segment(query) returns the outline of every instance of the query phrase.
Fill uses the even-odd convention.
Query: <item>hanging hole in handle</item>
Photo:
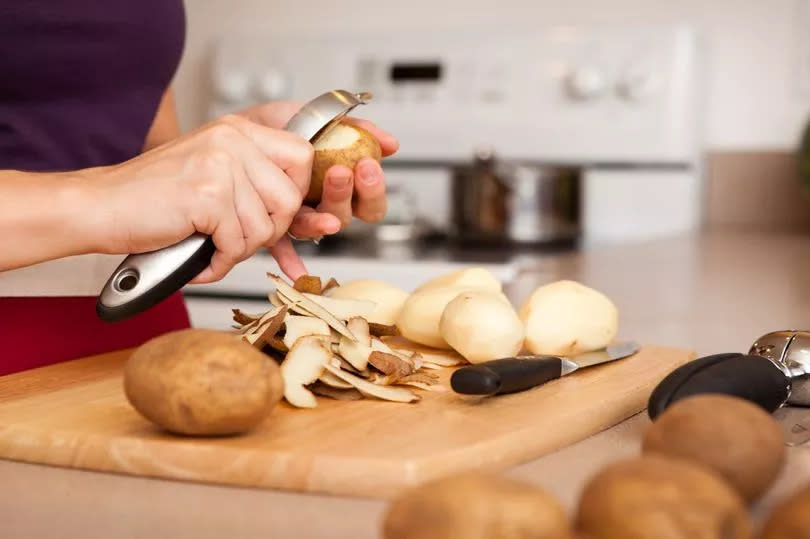
[[[114,282],[114,288],[116,291],[121,293],[130,291],[136,287],[140,279],[139,274],[135,269],[126,269],[117,276]]]

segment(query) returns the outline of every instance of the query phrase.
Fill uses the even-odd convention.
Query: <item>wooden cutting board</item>
[[[211,439],[178,437],[161,432],[135,412],[123,395],[121,371],[130,350],[107,354],[0,377],[0,458],[60,466],[179,480],[368,497],[391,497],[400,489],[440,475],[473,468],[500,469],[547,454],[607,428],[643,410],[651,390],[668,372],[695,357],[689,350],[648,346],[630,358],[583,370],[530,391],[487,399],[465,400],[450,392],[421,392],[424,397],[420,403],[406,404],[370,400],[341,402],[320,398],[317,410],[294,409],[283,402],[259,429],[245,436]],[[445,386],[451,369],[443,370]]]

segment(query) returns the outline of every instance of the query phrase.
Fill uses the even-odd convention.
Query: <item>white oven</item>
[[[208,111],[211,118],[264,100],[289,99],[306,100],[330,88],[373,92],[373,102],[357,112],[396,134],[402,144],[399,153],[383,163],[389,183],[397,193],[408,193],[423,220],[438,230],[448,224],[452,167],[469,162],[477,148],[488,148],[502,159],[540,165],[575,167],[581,171],[582,195],[580,214],[583,248],[651,239],[694,231],[702,225],[703,173],[701,158],[702,79],[700,39],[691,27],[676,25],[644,25],[640,26],[558,26],[521,32],[509,28],[386,35],[360,32],[308,35],[291,28],[287,34],[223,36],[213,53],[210,75],[215,92]],[[341,278],[379,277],[409,289],[428,277],[462,265],[486,263],[487,257],[460,262],[451,256],[422,259],[393,245],[385,253],[307,256],[310,273]],[[240,265],[221,284],[187,288],[194,315],[221,303],[261,297],[269,288],[263,274],[276,268],[267,255],[258,255]],[[520,260],[503,256],[488,266],[506,280],[515,272]],[[219,324],[217,317],[196,316],[201,325]]]

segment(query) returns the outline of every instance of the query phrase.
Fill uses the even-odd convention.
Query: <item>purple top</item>
[[[161,98],[177,69],[185,41],[185,14],[182,0],[0,0],[0,156],[0,169],[39,171],[69,170],[119,163],[140,154]]]
[[[0,0],[0,168],[34,171],[72,170],[124,162],[140,153],[159,104],[178,66],[185,39],[185,16],[182,0]],[[0,357],[0,375],[113,350],[138,346],[155,335],[191,326],[181,293],[176,294],[152,309],[118,324],[107,324],[96,318],[94,297],[0,297],[0,338],[7,353]],[[48,311],[52,329],[47,339],[38,338],[38,326],[30,322]]]

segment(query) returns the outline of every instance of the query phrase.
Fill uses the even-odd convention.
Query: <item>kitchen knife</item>
[[[115,322],[129,318],[154,306],[183,287],[207,267],[216,249],[211,237],[199,233],[195,233],[176,244],[154,251],[127,256],[109,278],[98,298],[96,309],[99,318],[108,322]],[[317,97],[304,105],[287,123],[285,130],[295,133],[313,143],[327,132],[358,105],[367,103],[372,98],[370,93],[355,94],[342,90],[332,90]]]
[[[498,359],[458,368],[451,377],[451,386],[454,391],[460,394],[482,396],[490,396],[517,392],[527,390],[572,373],[583,368],[628,357],[636,353],[640,348],[636,342],[623,342],[596,351],[584,353],[573,357],[547,355],[529,356],[520,356]]]

